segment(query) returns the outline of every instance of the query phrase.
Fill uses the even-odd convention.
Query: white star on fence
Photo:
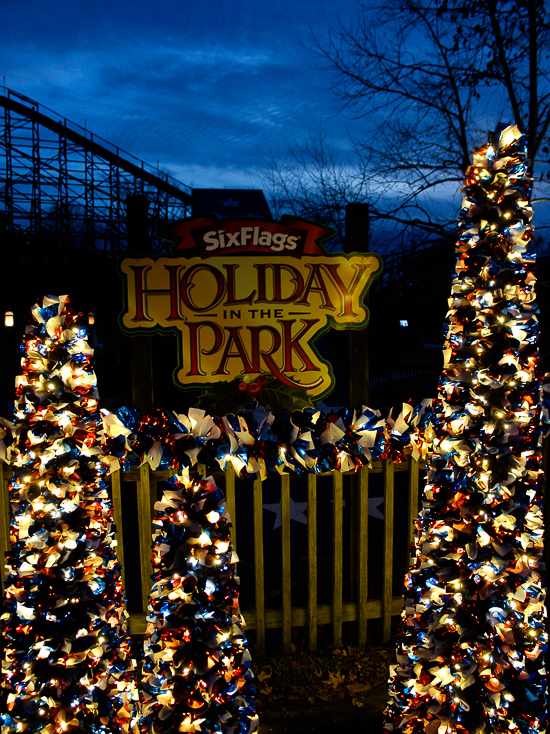
[[[290,519],[303,524],[307,525],[307,502],[296,502],[290,497]],[[383,519],[383,515],[379,508],[384,502],[383,497],[368,498],[368,515],[378,519]],[[274,530],[281,526],[281,502],[276,503],[269,503],[263,504],[263,509],[275,513]]]
[[[307,524],[307,516],[304,514],[307,509],[307,502],[296,502],[290,497],[290,519],[303,524]],[[276,514],[275,520],[273,528],[274,530],[281,526],[281,502],[278,503],[264,504],[263,508]]]
[[[384,517],[383,513],[380,511],[379,506],[383,505],[384,499],[383,497],[376,497],[374,498],[368,498],[368,515],[375,518],[379,519],[383,519]]]

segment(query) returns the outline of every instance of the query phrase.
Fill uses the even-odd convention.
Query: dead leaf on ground
[[[270,678],[271,678],[272,672],[261,671],[256,675],[257,679],[261,682]]]
[[[338,673],[329,672],[329,677],[327,681],[322,681],[325,685],[329,685],[335,688],[339,687],[343,683],[345,679],[345,675]]]
[[[348,656],[348,652],[345,648],[339,649],[341,648],[335,648],[332,654],[336,656]]]
[[[324,701],[329,702],[333,700],[333,696],[329,693],[323,693],[319,692],[316,694],[316,698],[317,698]]]
[[[372,688],[372,684],[366,683],[355,682],[348,685],[347,684],[347,688],[350,694],[354,695],[358,695],[366,693]]]
[[[364,702],[359,699],[355,698],[353,698],[352,701],[352,705],[360,708],[365,706]]]
[[[340,700],[345,698],[345,692],[341,689],[336,689],[332,690],[327,690],[324,692],[320,691],[316,694],[316,698],[322,700],[326,702],[332,702],[336,700]]]

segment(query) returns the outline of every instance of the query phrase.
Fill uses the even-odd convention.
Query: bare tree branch
[[[277,208],[327,220],[343,236],[343,209],[351,201],[369,201],[374,222],[395,227],[396,237],[442,237],[455,229],[454,216],[442,215],[442,201],[456,193],[468,166],[473,146],[485,140],[487,129],[494,129],[499,122],[516,124],[529,135],[531,158],[536,166],[538,199],[546,199],[550,183],[548,132],[550,125],[550,18],[543,0],[388,0],[360,5],[358,18],[349,28],[342,24],[329,32],[326,39],[314,37],[311,44],[319,67],[332,85],[341,113],[362,122],[364,134],[353,140],[353,152],[346,159],[327,149],[324,136],[290,148],[282,161],[273,158],[269,184]]]

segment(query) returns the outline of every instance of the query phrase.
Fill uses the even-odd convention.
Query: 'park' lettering
[[[216,250],[216,257],[192,257],[126,258],[120,266],[126,280],[127,307],[121,318],[122,326],[128,333],[177,328],[180,333],[181,350],[177,379],[181,387],[203,385],[244,375],[272,374],[286,385],[306,390],[314,397],[320,397],[330,390],[332,383],[331,367],[315,350],[315,339],[328,328],[363,327],[369,316],[362,300],[381,266],[377,255],[304,255],[300,258],[284,255],[231,255],[227,250],[250,245],[292,247],[292,234],[277,239],[277,233],[262,231],[260,226],[252,224],[236,232],[224,232],[221,228],[204,233],[205,246]]]

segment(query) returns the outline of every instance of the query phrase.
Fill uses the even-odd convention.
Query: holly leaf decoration
[[[237,381],[221,382],[209,388],[199,396],[196,406],[203,410],[208,414],[221,416],[234,413],[249,406],[254,407],[254,403],[249,398],[245,400],[245,394],[239,391]]]
[[[260,405],[267,410],[274,410],[291,413],[296,410],[303,410],[314,405],[311,398],[306,391],[286,386],[273,376],[260,375],[254,379],[248,376],[227,382],[221,382],[211,386],[200,396],[196,405],[210,414],[223,415],[236,412],[241,409],[255,408]]]
[[[264,390],[262,394],[261,403],[263,407],[269,410],[276,410],[291,413],[297,410],[304,410],[305,408],[314,407],[312,400],[306,391],[295,388],[291,388],[282,384],[279,380],[273,379]]]

